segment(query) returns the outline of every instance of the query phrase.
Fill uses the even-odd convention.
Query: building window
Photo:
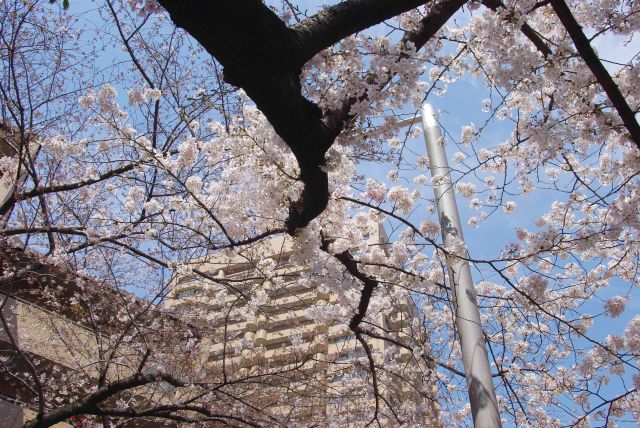
[[[330,340],[330,344],[340,344],[348,342],[356,338],[355,337],[353,334],[352,334],[350,334],[346,336],[337,337]]]
[[[175,298],[178,299],[190,298],[194,297],[203,296],[204,294],[204,290],[200,288],[189,288],[191,289],[183,290],[179,291],[175,293]]]

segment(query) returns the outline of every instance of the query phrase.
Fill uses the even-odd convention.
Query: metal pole
[[[468,262],[455,257],[447,258],[450,279],[454,294],[456,309],[456,324],[461,342],[462,356],[474,425],[477,428],[487,428],[502,427],[485,343],[475,291]],[[440,177],[433,186],[444,244],[448,246],[458,240],[464,241],[445,151],[440,129],[435,119],[432,106],[426,103],[422,107],[422,118],[425,140],[432,177]]]

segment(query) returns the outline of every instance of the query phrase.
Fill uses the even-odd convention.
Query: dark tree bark
[[[45,414],[40,413],[36,418],[26,423],[23,428],[44,428],[66,420],[71,416],[83,414],[101,414],[98,408],[100,404],[109,398],[121,392],[137,387],[160,381],[164,381],[169,383],[174,386],[184,386],[183,382],[167,374],[150,374],[136,373],[135,375],[109,384],[71,404],[63,406]]]
[[[287,27],[272,11],[259,0],[219,0],[211,2],[192,0],[158,0],[167,11],[176,25],[183,28],[224,66],[224,80],[243,89],[265,115],[276,131],[294,153],[300,168],[300,179],[305,186],[299,199],[290,203],[287,231],[291,234],[304,227],[325,209],[329,198],[327,173],[323,171],[324,156],[344,127],[352,101],[345,100],[345,108],[338,112],[324,112],[315,104],[302,95],[300,81],[301,67],[316,54],[347,36],[367,28],[394,16],[424,4],[424,0],[347,0],[327,9],[291,27]],[[440,18],[425,21],[429,26],[426,37],[418,38],[423,44],[441,28],[449,17],[464,4],[465,0],[448,0],[433,8]]]
[[[620,117],[632,140],[640,150],[640,125],[636,119],[635,114],[627,102],[624,96],[596,54],[584,32],[564,0],[551,0],[552,7],[574,43],[576,49],[599,83],[604,90]]]

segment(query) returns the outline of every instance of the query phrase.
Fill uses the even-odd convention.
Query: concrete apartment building
[[[65,374],[72,373],[76,376],[87,376],[98,359],[98,352],[93,329],[80,321],[78,307],[68,303],[67,299],[73,295],[72,283],[65,280],[66,276],[60,270],[40,264],[32,256],[13,246],[5,244],[0,247],[0,275],[6,270],[15,269],[15,274],[0,283],[0,302],[2,306],[3,323],[0,327],[0,357],[3,361],[0,378],[0,427],[17,428],[36,416],[36,396],[33,387],[14,374],[28,373],[29,369],[19,352],[28,356],[42,377],[53,383]],[[68,288],[58,296],[59,307],[44,295],[47,288],[62,290],[62,286]],[[67,422],[53,425],[57,427],[72,427]],[[83,372],[78,367],[87,368]]]
[[[17,146],[12,142],[16,139],[15,132],[12,128],[0,122],[0,157],[8,156],[11,157],[17,157]],[[0,215],[3,215],[5,211],[9,209],[9,200],[13,193],[15,182],[15,178],[7,174],[3,174],[0,170]]]
[[[8,428],[18,428],[36,416],[34,402],[36,398],[30,389],[7,374],[11,372],[25,372],[29,369],[15,354],[14,340],[21,349],[28,349],[28,355],[39,362],[39,369],[43,372],[53,373],[62,372],[80,363],[88,363],[96,350],[90,329],[63,316],[24,299],[7,294],[2,290],[0,296],[1,301],[7,300],[2,309],[4,315],[10,326],[9,332],[0,326],[0,355],[5,361],[2,369],[7,371],[0,376],[0,426]],[[74,343],[73,349],[61,340],[56,340],[61,334]],[[66,423],[59,423],[53,426],[60,428],[72,426]]]
[[[30,377],[23,374],[30,372],[21,353],[29,357],[48,391],[57,391],[57,396],[47,397],[48,410],[73,402],[65,400],[65,392],[79,391],[80,397],[96,383],[106,354],[112,363],[106,375],[107,381],[116,381],[133,375],[144,357],[143,342],[155,351],[150,359],[173,352],[174,346],[200,336],[195,326],[149,307],[148,302],[109,285],[87,278],[78,279],[76,272],[57,266],[43,264],[32,254],[5,243],[0,245],[0,277],[8,270],[15,274],[0,281],[0,305],[4,322],[0,324],[0,428],[17,428],[36,417],[38,399]],[[143,406],[161,405],[174,399],[173,393],[152,388],[124,391],[124,396]],[[166,370],[179,377],[194,370],[201,363],[197,356],[203,353],[195,350],[193,354],[179,354],[167,364]],[[154,418],[132,418],[117,425],[126,428],[175,428],[178,423]],[[99,417],[79,417],[84,428],[102,427]],[[121,318],[116,308],[124,308],[135,320],[136,329],[128,318]],[[114,344],[112,338],[124,333],[129,338]],[[98,315],[92,323],[86,307]],[[71,427],[66,421],[53,425],[58,428]],[[85,302],[82,306],[76,299],[80,294]],[[85,379],[78,385],[67,382]],[[156,329],[164,334],[148,334]]]
[[[280,235],[232,255],[217,253],[195,262],[193,266],[214,276],[217,281],[207,281],[196,275],[180,275],[164,302],[164,310],[204,322],[216,331],[209,351],[207,372],[225,372],[237,375],[254,376],[282,372],[278,377],[283,384],[263,389],[253,399],[262,408],[272,408],[277,413],[292,414],[292,421],[304,419],[342,421],[341,426],[363,426],[374,413],[375,401],[372,397],[370,372],[363,348],[348,328],[349,313],[340,321],[328,323],[313,318],[313,307],[335,304],[340,297],[311,281],[299,280],[306,268],[291,264],[292,245],[290,237]],[[381,392],[394,406],[410,400],[424,414],[417,419],[427,420],[437,412],[433,379],[429,379],[431,368],[415,359],[410,351],[381,340],[368,338],[367,342],[377,359],[387,352],[393,352],[395,359],[405,365],[406,373],[413,373],[411,381],[402,378],[402,372],[396,379],[379,384]],[[395,303],[390,314],[376,316],[375,323],[400,339],[406,335],[416,335],[417,308],[407,292]],[[387,237],[379,221],[369,221],[368,244],[386,246]],[[266,276],[261,273],[260,260],[271,259],[277,267]],[[255,302],[246,300],[243,291],[259,292],[263,297],[256,311]],[[416,370],[424,375],[421,379],[415,379]],[[282,403],[298,403],[294,407]]]

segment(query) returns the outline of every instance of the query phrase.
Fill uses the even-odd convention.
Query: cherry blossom
[[[611,424],[640,416],[640,319],[637,314],[640,216],[640,155],[632,118],[640,106],[637,45],[640,7],[636,2],[530,1],[421,2],[376,15],[375,27],[353,14],[346,30],[327,18],[359,2],[252,1],[245,11],[226,1],[182,8],[170,0],[99,1],[91,14],[72,1],[68,11],[46,2],[5,1],[0,4],[8,23],[0,32],[10,43],[1,48],[2,131],[16,141],[12,155],[0,157],[1,178],[13,177],[15,192],[2,214],[2,284],[22,280],[20,266],[11,266],[17,246],[27,260],[68,274],[78,290],[70,298],[59,285],[46,283],[35,295],[54,311],[72,307],[81,323],[114,323],[120,328],[93,334],[102,354],[83,352],[84,346],[52,336],[47,345],[66,347],[74,374],[16,370],[10,373],[30,388],[43,418],[125,378],[124,372],[138,373],[158,398],[156,416],[187,417],[179,397],[196,397],[193,423],[206,423],[211,414],[224,414],[223,420],[261,425],[420,425],[467,426],[472,416],[454,323],[456,302],[447,267],[452,259],[471,263],[501,416],[505,425],[552,426]],[[354,336],[353,354],[345,361],[321,361],[299,334],[284,343],[295,348],[292,371],[271,371],[266,348],[244,333],[209,324],[212,309],[247,325],[277,310],[270,302],[291,283],[324,296],[304,311],[306,318]],[[451,175],[468,236],[484,245],[467,245],[460,239],[445,247],[432,187],[447,180],[444,173],[431,174],[419,126],[397,130],[396,123],[414,115],[424,100],[443,106],[436,116],[451,163]],[[327,412],[312,412],[314,395],[294,397],[286,391],[317,388],[323,381],[293,378],[311,362],[344,368],[352,395],[333,390]],[[200,295],[185,296],[198,310],[154,316],[180,281],[202,283]],[[146,409],[133,393],[118,393],[107,415],[115,425],[126,411]],[[212,257],[245,258],[246,272],[209,271],[202,266]],[[251,39],[258,27],[235,23],[219,6],[224,3],[240,17],[259,16],[274,27]],[[288,420],[247,391],[247,382],[292,412]],[[287,236],[287,257],[259,252],[266,240]],[[229,359],[220,367],[201,362],[204,351],[218,345]],[[225,364],[249,352],[263,363],[250,370]],[[411,298],[414,318],[399,321],[393,308]],[[463,105],[446,104],[458,85],[471,86]],[[397,391],[412,391],[422,400],[398,400]],[[313,346],[323,346],[335,337],[321,331]],[[380,224],[389,235],[388,242],[373,242]],[[102,285],[112,287],[121,300],[107,301]],[[240,33],[213,33],[229,23]],[[368,340],[384,340],[384,350],[366,345]],[[361,413],[339,411],[356,402]],[[572,26],[563,5],[579,25]],[[236,50],[237,40],[252,41]]]

